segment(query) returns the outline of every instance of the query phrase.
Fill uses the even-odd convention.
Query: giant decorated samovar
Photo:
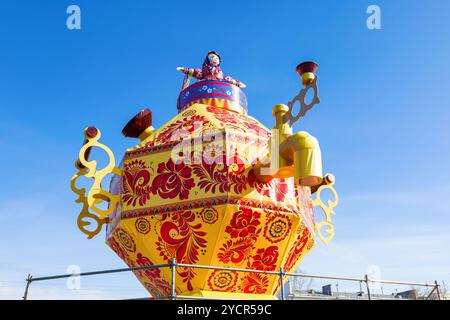
[[[172,289],[178,296],[259,299],[274,298],[281,287],[280,279],[274,274],[246,272],[246,270],[293,272],[320,237],[326,244],[334,236],[333,209],[338,203],[333,174],[322,174],[321,151],[317,139],[305,132],[292,133],[292,125],[319,101],[317,87],[316,64],[312,62],[301,63],[297,68],[304,87],[290,103],[276,105],[272,111],[276,123],[271,131],[247,113],[247,98],[242,89],[246,85],[222,74],[219,66],[221,57],[215,52],[209,52],[202,69],[177,68],[186,75],[177,104],[179,114],[157,129],[152,126],[152,112],[146,108],[128,122],[122,131],[125,136],[139,140],[136,146],[125,151],[122,162],[117,166],[111,149],[99,142],[101,132],[93,126],[85,130],[85,140],[76,163],[77,172],[71,182],[72,190],[78,194],[77,202],[83,205],[78,221],[79,229],[92,239],[106,224],[106,243],[130,267],[142,267],[177,262],[178,268],[138,269],[133,272],[153,297],[170,297]],[[98,168],[96,161],[88,159],[92,148],[99,148],[105,151],[109,161],[104,168]],[[94,179],[88,191],[76,186],[76,180],[82,176]],[[112,174],[109,191],[102,189],[102,180]],[[307,90],[314,90],[314,97],[309,104],[304,101]],[[325,202],[321,197],[321,193],[328,188],[333,196]],[[315,206],[324,214],[319,221],[315,221],[313,210]],[[294,117],[293,110],[296,103],[300,103],[300,110]],[[188,265],[211,266],[219,268],[193,268]],[[189,86],[192,77],[200,80]],[[171,288],[173,274],[177,279]]]

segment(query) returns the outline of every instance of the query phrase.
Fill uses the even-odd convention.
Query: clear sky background
[[[300,267],[303,272],[359,277],[378,269],[382,278],[412,281],[445,281],[450,287],[450,169],[450,1],[204,1],[2,1],[0,8],[0,177],[0,298],[20,298],[23,293],[26,275],[31,272],[34,276],[65,273],[68,265],[79,265],[82,271],[123,267],[124,263],[104,244],[104,233],[89,241],[77,228],[76,219],[80,208],[69,188],[69,179],[75,171],[73,164],[83,139],[83,129],[90,124],[101,129],[103,142],[112,148],[118,159],[135,141],[121,137],[122,126],[144,106],[153,110],[154,127],[158,127],[176,115],[176,101],[183,76],[174,69],[178,66],[200,67],[208,49],[220,52],[224,72],[246,83],[250,114],[269,127],[273,126],[271,106],[289,101],[300,90],[300,81],[294,70],[299,61],[312,60],[317,61],[321,102],[293,127],[296,131],[307,130],[319,139],[323,154],[324,170],[335,174],[341,201],[335,216],[336,237],[329,246],[318,245],[304,260]],[[29,298],[124,298],[143,297],[148,295],[131,273],[82,279],[82,290],[69,291],[62,280],[32,284]],[[66,29],[66,9],[72,3],[81,7],[81,30]],[[382,30],[368,30],[366,8],[371,4],[380,5]]]

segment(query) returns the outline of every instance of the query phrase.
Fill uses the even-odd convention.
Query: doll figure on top
[[[229,76],[225,76],[221,70],[220,65],[221,59],[218,53],[214,51],[209,51],[203,63],[202,69],[194,68],[177,67],[177,70],[190,76],[194,77],[200,81],[205,80],[213,80],[224,81],[245,89],[246,85],[241,82],[236,80]]]

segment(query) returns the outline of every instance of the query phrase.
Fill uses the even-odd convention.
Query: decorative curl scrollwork
[[[331,217],[335,214],[333,208],[337,206],[339,201],[338,195],[334,187],[335,180],[334,175],[330,174],[326,174],[324,179],[324,183],[318,188],[316,192],[316,196],[312,203],[314,207],[320,207],[326,219],[316,224],[316,228],[318,235],[322,241],[327,244],[333,239],[335,232]],[[329,199],[325,203],[322,198],[322,192],[327,189],[331,191],[333,198]],[[328,235],[324,235],[325,232]]]
[[[82,209],[78,217],[77,222],[79,229],[91,239],[101,231],[103,224],[108,223],[109,221],[108,215],[112,213],[116,206],[120,201],[120,195],[115,195],[102,189],[101,184],[106,175],[111,174],[122,175],[122,170],[115,165],[115,159],[113,153],[109,148],[98,141],[101,135],[100,131],[94,127],[90,127],[85,130],[85,141],[79,153],[79,157],[75,164],[78,171],[71,179],[70,185],[72,190],[79,197],[74,201],[83,205]],[[88,160],[91,149],[97,147],[106,152],[108,159],[108,164],[102,169],[97,169],[97,161],[94,160],[90,161]],[[76,180],[82,176],[93,179],[94,181],[86,196],[86,188],[76,188]],[[106,209],[102,209],[97,206],[106,201],[108,204]],[[92,230],[87,229],[86,226],[94,225],[96,229]]]
[[[318,77],[316,76],[312,82],[305,87],[301,89],[298,95],[288,102],[289,111],[284,115],[283,122],[289,122],[290,127],[301,118],[305,116],[306,112],[310,110],[316,104],[320,103],[320,100],[318,96],[318,90],[317,83]],[[305,98],[308,91],[311,87],[314,91],[314,96],[311,102],[308,105],[305,101]],[[298,113],[294,116],[292,112],[294,104],[299,101],[301,107]]]

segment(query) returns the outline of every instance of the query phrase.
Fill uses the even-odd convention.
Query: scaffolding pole
[[[23,298],[23,300],[27,300],[28,296],[28,293],[29,287],[32,281],[32,277],[29,273],[26,280],[27,282]]]
[[[171,272],[171,280],[170,295],[166,297],[154,297],[155,300],[165,299],[174,300],[178,298],[187,299],[204,299],[204,297],[197,297],[181,295],[179,297],[176,293],[176,273],[178,267],[186,268],[216,270],[227,270],[237,272],[254,273],[258,274],[275,275],[279,277],[280,286],[281,300],[285,300],[284,280],[286,276],[338,280],[352,281],[361,283],[365,282],[367,290],[368,299],[372,301],[372,294],[370,288],[370,283],[373,282],[391,284],[407,285],[429,287],[434,287],[426,299],[428,299],[436,292],[437,299],[441,301],[441,293],[439,289],[439,285],[436,280],[433,284],[386,280],[370,279],[367,274],[362,278],[358,278],[334,276],[327,276],[308,274],[285,272],[282,267],[277,271],[272,271],[254,270],[242,268],[222,267],[217,266],[195,265],[182,263],[178,263],[175,258],[171,258],[170,263],[165,264],[116,269],[105,270],[81,273],[76,276],[87,276],[105,274],[153,269],[170,268]],[[68,274],[33,278],[30,273],[26,280],[26,286],[23,299],[28,300],[29,289],[32,282],[66,278],[73,276],[73,274]],[[207,299],[215,299],[212,296]]]

